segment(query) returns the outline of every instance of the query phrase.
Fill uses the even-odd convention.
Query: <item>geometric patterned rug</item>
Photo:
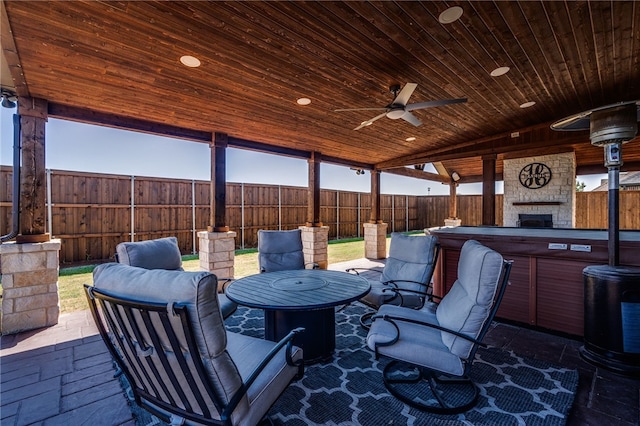
[[[367,333],[359,324],[359,316],[370,309],[356,301],[336,313],[336,349],[333,359],[305,367],[304,377],[287,388],[268,413],[273,424],[290,426],[317,425],[538,425],[564,425],[575,396],[578,383],[578,371],[557,367],[545,362],[518,356],[514,353],[491,347],[479,349],[470,376],[480,389],[478,404],[468,412],[456,415],[440,415],[425,413],[408,406],[389,394],[382,381],[382,371],[389,360],[383,357],[375,361],[374,354],[363,344]],[[261,310],[239,307],[235,314],[224,321],[229,331],[239,332],[257,337],[263,337],[263,314]],[[138,407],[129,397],[137,426],[164,425],[161,421]]]

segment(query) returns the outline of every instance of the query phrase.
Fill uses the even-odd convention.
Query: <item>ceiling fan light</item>
[[[461,17],[463,13],[463,9],[459,6],[455,6],[447,9],[442,12],[439,16],[439,22],[442,24],[449,24],[454,22]]]
[[[386,115],[388,118],[393,119],[395,120],[400,118],[405,114],[405,110],[403,109],[396,109],[388,112]]]

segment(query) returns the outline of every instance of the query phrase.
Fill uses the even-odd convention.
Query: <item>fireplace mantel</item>
[[[529,201],[527,202],[512,202],[512,205],[517,206],[540,206],[549,205],[547,206],[556,205],[561,205],[564,203],[560,201]]]

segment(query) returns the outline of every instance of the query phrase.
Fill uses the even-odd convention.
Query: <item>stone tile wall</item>
[[[0,330],[3,335],[57,324],[60,310],[58,292],[59,252],[61,245],[60,240],[55,239],[48,242],[17,244],[13,242],[4,243],[0,245],[0,266],[2,273],[2,306],[0,326]]]
[[[564,153],[559,154],[504,160],[504,168],[503,227],[513,227],[517,226],[519,214],[552,214],[554,228],[575,228],[576,164],[574,153]],[[543,163],[551,169],[551,179],[547,185],[537,189],[528,189],[520,183],[519,176],[521,169],[531,163]],[[557,202],[557,205],[534,205],[545,202]],[[530,205],[512,205],[516,202],[533,203]]]

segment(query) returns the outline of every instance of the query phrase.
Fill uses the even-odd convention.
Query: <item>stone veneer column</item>
[[[235,239],[237,233],[232,231],[224,232],[214,232],[202,231],[198,232],[199,244],[199,264],[201,269],[208,271],[214,274],[220,279],[234,277]],[[219,283],[219,291],[221,291],[223,283]]]
[[[371,259],[381,259],[387,257],[386,245],[387,223],[364,223],[365,257]]]
[[[328,236],[329,226],[300,226],[301,233],[301,237],[303,245],[304,259],[305,263],[315,263],[319,265],[320,269],[327,269],[328,265]]]
[[[58,238],[46,242],[38,243],[25,243],[19,244],[12,242],[0,244],[0,261],[2,273],[2,285],[3,289],[0,331],[3,335],[57,324],[60,310],[58,292],[59,251],[62,245]]]

